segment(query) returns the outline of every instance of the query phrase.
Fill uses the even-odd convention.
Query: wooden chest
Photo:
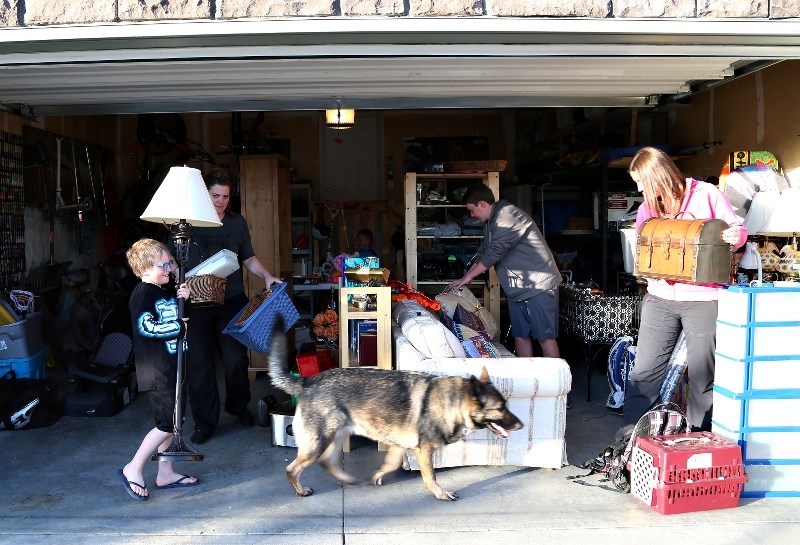
[[[729,227],[725,221],[718,219],[695,220],[651,218],[642,224],[638,235],[635,259],[635,275],[656,279],[663,279],[689,283],[730,283],[732,251],[731,246],[722,240],[721,233]]]

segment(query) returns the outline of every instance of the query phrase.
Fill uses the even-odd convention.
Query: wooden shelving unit
[[[342,287],[339,291],[339,340],[340,368],[359,367],[358,356],[350,351],[350,325],[353,320],[377,320],[377,367],[383,369],[391,369],[391,287]],[[355,308],[352,304],[351,296],[376,295],[376,310],[366,310]]]
[[[446,219],[455,215],[467,213],[465,207],[452,199],[453,189],[460,189],[481,181],[491,188],[497,200],[499,197],[499,172],[490,172],[479,174],[425,174],[412,172],[405,175],[405,186],[404,190],[406,247],[405,258],[407,283],[416,289],[433,295],[442,291],[453,279],[420,280],[418,255],[421,249],[429,249],[434,242],[478,248],[483,238],[482,235],[435,236],[418,236],[419,214],[428,212]],[[470,286],[496,320],[500,322],[500,285],[495,271],[492,267],[488,272],[488,282],[473,282]],[[448,202],[424,204],[417,201],[417,183],[441,186],[443,193],[449,198]]]

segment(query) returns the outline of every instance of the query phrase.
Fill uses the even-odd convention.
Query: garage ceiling
[[[483,17],[475,18],[344,18],[93,25],[0,29],[0,104],[30,106],[34,115],[56,115],[157,112],[322,110],[330,106],[332,96],[342,97],[346,106],[362,109],[487,108],[581,106],[640,107],[670,100],[783,59],[800,58],[800,24],[793,21],[518,19]]]

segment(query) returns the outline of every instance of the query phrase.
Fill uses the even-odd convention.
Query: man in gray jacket
[[[521,209],[505,200],[496,201],[492,190],[482,182],[469,186],[462,200],[471,216],[484,223],[484,238],[473,264],[463,277],[449,284],[445,291],[461,288],[494,265],[500,282],[507,299],[512,331],[515,341],[515,354],[519,357],[533,356],[532,337],[538,340],[544,357],[561,357],[557,341],[559,313],[558,296],[558,286],[561,282],[561,276],[553,255],[533,219]]]

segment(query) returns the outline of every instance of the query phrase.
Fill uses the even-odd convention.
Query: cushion
[[[418,302],[412,299],[403,299],[392,302],[392,320],[399,325],[408,318],[412,316],[415,316],[420,313],[430,317],[435,318],[435,315],[430,311],[424,307]]]
[[[440,321],[444,324],[447,329],[455,333],[454,327],[454,323],[453,318],[449,316],[446,312],[440,312],[439,317]]]
[[[467,310],[458,303],[453,315],[452,320],[454,323],[464,325],[476,331],[488,340],[492,341],[492,336],[486,329],[479,316]]]
[[[460,288],[455,290],[437,295],[436,299],[442,306],[442,313],[446,312],[449,316],[453,316],[458,305],[460,305],[470,312],[479,316],[488,334],[493,338],[499,334],[500,330],[499,326],[487,308],[483,307],[473,293],[468,288]]]
[[[393,310],[393,314],[404,335],[416,350],[428,358],[434,358],[467,357],[464,349],[455,335],[444,326],[441,321],[415,301],[403,300],[395,303],[395,305],[404,307]]]
[[[483,336],[477,332],[463,325],[457,324],[454,326],[460,330],[460,337],[462,340],[462,345],[468,357],[477,358],[495,358],[499,357],[498,353],[493,344]]]

